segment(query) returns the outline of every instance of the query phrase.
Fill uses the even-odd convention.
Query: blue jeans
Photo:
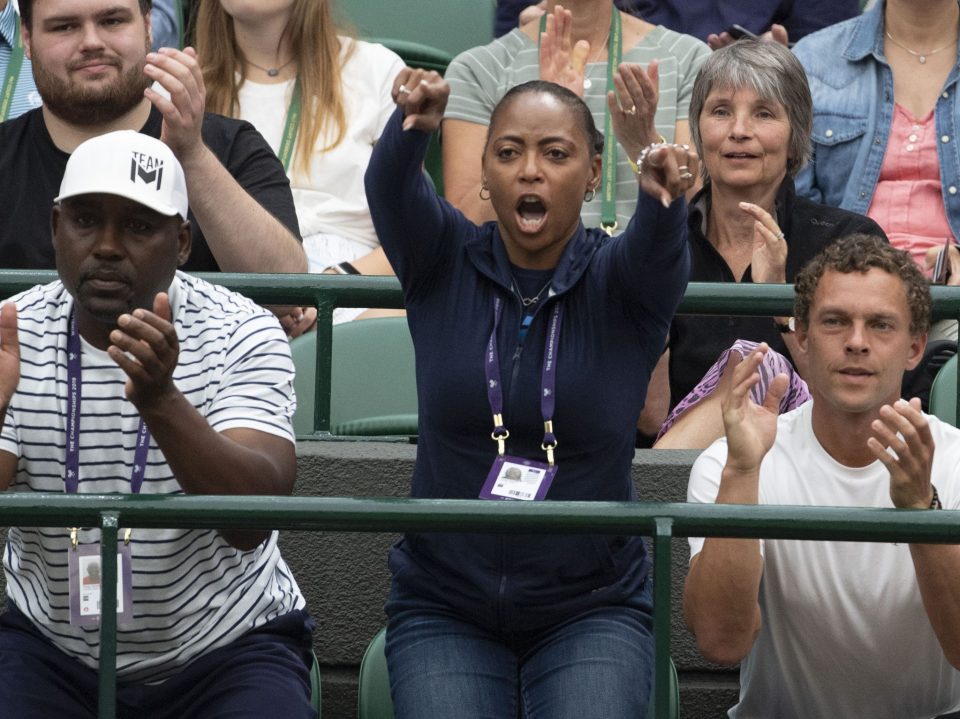
[[[592,716],[607,719],[641,719],[647,715],[654,652],[650,598],[651,582],[647,581],[641,607],[613,606],[593,610],[541,631],[505,634],[484,628],[439,606],[401,610],[389,619],[386,642],[386,653],[396,719],[515,719],[584,719]]]

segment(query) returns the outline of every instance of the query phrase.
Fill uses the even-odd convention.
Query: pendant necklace
[[[524,297],[521,292],[515,278],[512,278],[514,291],[524,307],[528,307],[539,302],[543,294],[550,286],[552,282],[552,278],[548,281],[534,297]]]
[[[282,70],[293,62],[294,62],[294,58],[292,58],[279,67],[271,68],[266,68],[246,59],[246,63],[262,71],[272,78],[278,76],[281,70]]]
[[[584,66],[584,75],[583,86],[585,90],[592,88],[592,81],[586,75],[588,67],[591,61],[588,61]],[[609,36],[608,34],[592,62],[596,63],[599,59],[606,47],[609,41]]]
[[[956,44],[956,39],[947,44],[925,53],[920,53],[909,48],[899,42],[887,31],[885,31],[886,37],[897,46],[917,58],[920,64],[926,64],[928,57]]]

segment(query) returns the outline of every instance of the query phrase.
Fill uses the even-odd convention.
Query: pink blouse
[[[867,215],[881,226],[894,246],[909,252],[921,268],[925,268],[925,253],[931,247],[942,247],[952,235],[947,219],[942,197],[937,151],[938,140],[933,110],[922,120],[915,120],[909,111],[895,104],[892,127],[879,178]]]

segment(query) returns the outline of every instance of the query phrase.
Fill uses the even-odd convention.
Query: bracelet
[[[327,270],[333,270],[337,273],[343,275],[357,275],[362,274],[349,262],[342,262],[338,264],[329,266]]]
[[[640,165],[645,157],[644,153],[648,151],[652,146],[668,144],[666,138],[662,135],[658,135],[658,141],[641,151],[638,161],[634,161],[628,155],[627,161],[632,171],[638,176],[641,174]]]
[[[665,147],[680,147],[685,150],[689,150],[689,146],[685,144],[681,145],[676,143],[672,143],[666,142],[665,138],[661,135],[658,142],[652,143],[642,149],[635,163],[630,163],[631,168],[638,176],[642,176],[642,166],[647,157],[650,153]]]
[[[932,510],[940,510],[943,508],[936,487],[931,482],[931,487],[933,491],[933,494],[931,502],[928,508]]]

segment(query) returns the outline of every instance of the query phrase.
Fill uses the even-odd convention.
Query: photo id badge
[[[531,460],[508,456],[497,456],[479,496],[481,499],[502,500],[516,500],[531,501],[544,499],[557,472],[557,467]]]
[[[99,544],[78,546],[76,550],[69,550],[69,579],[70,623],[75,626],[99,625],[101,609],[102,571]],[[132,572],[130,546],[125,544],[119,544],[117,555],[117,623],[129,622],[133,620],[132,605]]]

